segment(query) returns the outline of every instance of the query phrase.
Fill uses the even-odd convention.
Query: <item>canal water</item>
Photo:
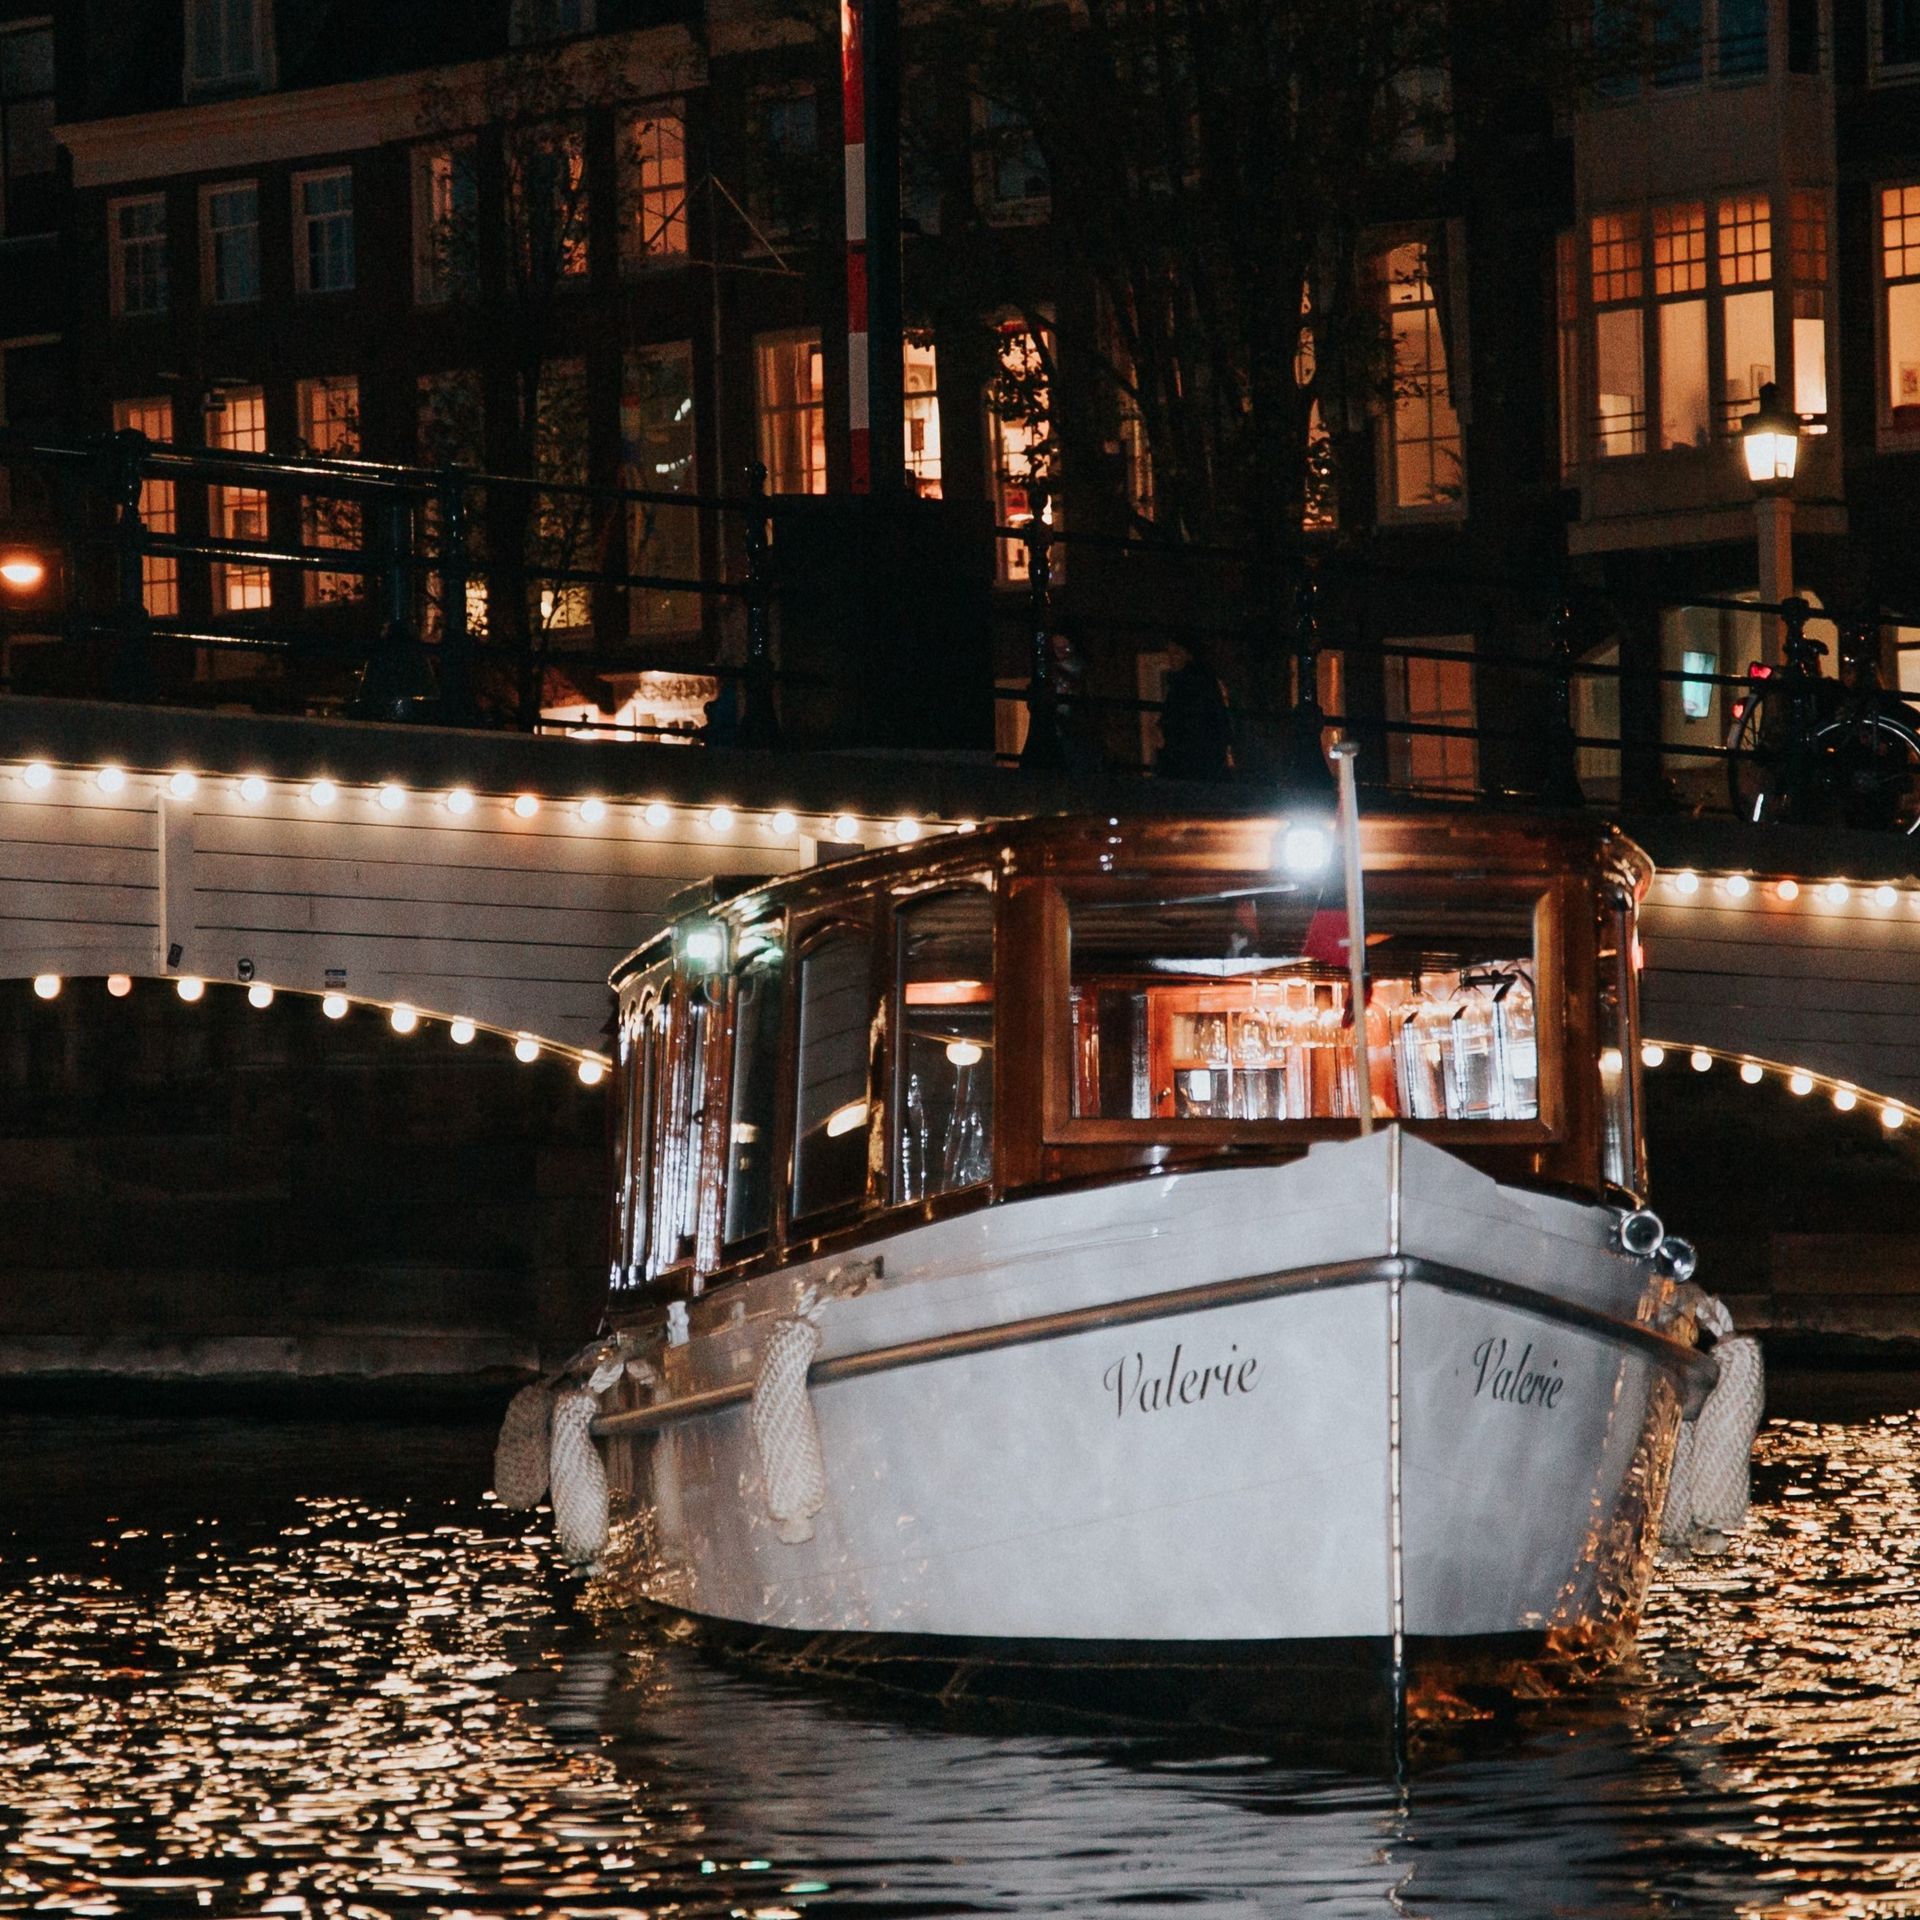
[[[1636,1659],[1576,1699],[1545,1701],[1426,1755],[1405,1785],[1223,1744],[1006,1723],[984,1726],[719,1669],[645,1631],[596,1618],[550,1551],[542,1518],[506,1515],[484,1495],[492,1431],[471,1426],[350,1426],[16,1416],[0,1419],[0,1916],[376,1916],[941,1914],[1888,1915],[1920,1912],[1920,1417],[1901,1410],[1769,1423],[1758,1452],[1755,1523],[1725,1558],[1661,1574]]]

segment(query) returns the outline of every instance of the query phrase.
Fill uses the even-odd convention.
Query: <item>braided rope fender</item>
[[[554,1400],[551,1419],[550,1479],[556,1541],[567,1559],[575,1565],[589,1565],[598,1559],[607,1544],[609,1521],[608,1486],[603,1461],[589,1430],[599,1408],[595,1393],[578,1387],[561,1391]]]
[[[536,1507],[547,1494],[549,1479],[550,1424],[552,1395],[544,1381],[521,1388],[509,1403],[495,1447],[493,1485],[500,1503],[511,1510],[522,1511]]]
[[[826,1504],[827,1490],[824,1462],[807,1386],[809,1370],[822,1338],[816,1320],[818,1302],[811,1302],[796,1315],[777,1321],[766,1338],[751,1404],[750,1420],[768,1510],[781,1541],[794,1545],[813,1538],[815,1517]]]
[[[1764,1368],[1759,1342],[1749,1336],[1720,1339],[1714,1350],[1720,1377],[1694,1422],[1681,1428],[1660,1527],[1661,1544],[1671,1547],[1691,1545],[1699,1535],[1730,1534],[1745,1524],[1750,1496],[1750,1456],[1764,1406]]]

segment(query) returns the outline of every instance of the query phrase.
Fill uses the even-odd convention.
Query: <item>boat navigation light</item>
[[[979,1044],[962,1039],[949,1042],[945,1049],[946,1059],[957,1068],[964,1068],[978,1063],[983,1057],[983,1049]]]
[[[825,1133],[827,1138],[838,1138],[856,1130],[865,1124],[868,1114],[868,1104],[866,1100],[860,1099],[845,1104],[829,1115],[825,1123]]]
[[[1666,1237],[1663,1224],[1658,1215],[1649,1209],[1641,1208],[1624,1215],[1619,1224],[1618,1235],[1622,1249],[1637,1257],[1650,1259],[1657,1254]]]
[[[1332,854],[1332,836],[1324,826],[1308,823],[1296,823],[1286,827],[1282,836],[1280,854],[1282,866],[1291,874],[1300,878],[1314,877],[1326,869]]]

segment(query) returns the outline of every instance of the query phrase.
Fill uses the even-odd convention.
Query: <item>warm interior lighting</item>
[[[308,796],[314,806],[325,808],[332,805],[337,798],[338,790],[334,783],[330,780],[324,778],[314,781],[309,789]]]
[[[398,784],[389,782],[381,787],[377,796],[379,805],[385,810],[391,812],[399,811],[404,805],[407,797],[404,788]]]
[[[109,995],[116,998],[126,997],[132,990],[132,977],[123,973],[116,973],[107,976],[106,987]]]
[[[176,991],[181,1000],[190,1004],[198,1002],[205,995],[205,981],[198,976],[182,976],[176,982]]]
[[[536,796],[527,792],[522,792],[513,800],[512,809],[516,816],[523,819],[528,819],[538,814],[540,802]]]
[[[391,1008],[389,1014],[390,1025],[394,1032],[404,1035],[413,1032],[419,1024],[419,1017],[416,1010],[408,1004],[400,1003]]]
[[[957,1068],[965,1068],[976,1064],[984,1057],[982,1048],[979,1044],[965,1040],[955,1040],[948,1043],[945,1049],[946,1059]]]
[[[329,993],[322,998],[321,1009],[323,1013],[329,1020],[338,1020],[344,1017],[348,1010],[348,1002],[346,996],[338,993]]]
[[[469,1019],[459,1018],[450,1023],[449,1034],[454,1044],[463,1046],[468,1044],[475,1038],[476,1030],[475,1023]]]
[[[825,1133],[828,1138],[838,1138],[856,1130],[865,1124],[869,1110],[868,1103],[865,1098],[844,1104],[829,1115],[825,1123]]]
[[[169,791],[174,797],[185,800],[193,797],[198,792],[199,782],[197,775],[188,770],[183,769],[173,772],[168,784]]]
[[[517,1060],[524,1064],[530,1063],[539,1057],[541,1050],[539,1043],[530,1036],[522,1035],[516,1040],[513,1051]]]
[[[101,766],[95,776],[96,785],[104,794],[115,794],[123,790],[126,784],[126,774],[123,768],[116,764],[109,764]]]
[[[1759,1084],[1764,1077],[1764,1069],[1757,1061],[1747,1061],[1740,1066],[1740,1077],[1744,1083],[1751,1085]]]
[[[1795,477],[1800,430],[1799,418],[1784,405],[1777,384],[1768,381],[1759,388],[1756,411],[1741,425],[1741,444],[1748,477],[1758,492],[1785,492]]]
[[[594,1058],[582,1058],[578,1064],[577,1072],[580,1082],[587,1087],[597,1086],[604,1077],[605,1071],[603,1063]]]
[[[1704,1073],[1710,1070],[1713,1063],[1712,1055],[1704,1049],[1695,1049],[1690,1053],[1689,1062],[1694,1071]]]
[[[38,588],[45,579],[46,569],[44,562],[30,554],[15,552],[0,561],[0,579],[15,590],[28,591]]]
[[[735,823],[735,814],[732,808],[723,804],[713,807],[708,816],[708,826],[716,832],[725,832],[731,830]]]
[[[62,987],[61,977],[51,973],[43,973],[34,977],[33,990],[38,997],[44,1000],[52,1000],[58,996]]]
[[[242,779],[239,786],[240,797],[248,804],[257,805],[267,797],[268,788],[266,780],[259,775],[251,775]]]
[[[589,797],[582,800],[578,808],[579,816],[583,823],[590,825],[598,824],[605,819],[607,811],[606,803],[598,797]]]
[[[272,1005],[275,997],[275,989],[265,982],[256,982],[249,987],[247,997],[249,1004],[256,1009],[264,1009]]]
[[[768,823],[770,831],[777,836],[784,837],[790,835],[795,831],[797,824],[796,816],[790,810],[780,809],[773,814]]]
[[[942,1006],[984,1004],[992,1001],[991,983],[968,979],[906,982],[903,995],[906,1006]]]
[[[448,810],[457,816],[464,816],[472,811],[475,803],[473,793],[467,787],[456,787],[448,792],[445,801]]]
[[[45,762],[37,761],[27,764],[23,771],[22,778],[28,788],[37,791],[45,790],[52,784],[52,768]]]
[[[1812,1075],[1802,1070],[1797,1070],[1790,1075],[1788,1083],[1790,1092],[1797,1096],[1804,1096],[1810,1093],[1814,1084]]]
[[[1646,1043],[1641,1050],[1641,1057],[1644,1066],[1650,1069],[1660,1067],[1666,1056],[1664,1047],[1654,1043]]]

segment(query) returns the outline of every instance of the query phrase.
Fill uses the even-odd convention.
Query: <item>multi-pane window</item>
[[[637,348],[627,356],[621,411],[622,456],[627,486],[651,494],[693,493],[696,485],[693,361],[689,342]],[[696,506],[651,501],[629,503],[628,571],[636,575],[688,580],[699,576],[699,514]],[[702,621],[699,593],[677,588],[636,586],[629,590],[629,625],[633,633],[697,632]]]
[[[1733,433],[1757,405],[1760,388],[1773,380],[1776,361],[1774,318],[1772,230],[1770,200],[1766,194],[1742,194],[1720,200],[1718,211],[1718,280],[1721,287],[1723,425]]]
[[[178,561],[174,555],[143,554],[141,563],[143,604],[149,616],[170,619],[179,612]],[[172,405],[168,397],[120,400],[114,404],[114,423],[116,430],[137,432],[156,442],[172,441]],[[138,506],[141,518],[149,534],[174,535],[179,531],[174,482],[148,476],[141,481]]]
[[[222,450],[262,454],[267,448],[264,392],[257,387],[219,389],[209,402],[206,418],[206,444]],[[217,539],[263,545],[268,538],[268,498],[264,489],[247,485],[219,485],[209,488],[209,529]],[[265,563],[239,560],[213,563],[212,572],[213,603],[217,611],[243,611],[267,608],[271,602],[269,571]]]
[[[1827,411],[1826,335],[1827,227],[1827,197],[1820,189],[1794,188],[1789,196],[1789,264],[1790,268],[1794,410],[1803,417],[1824,416]]]
[[[355,285],[355,256],[352,173],[344,168],[296,176],[293,182],[296,276],[301,293],[319,293],[350,290]]]
[[[726,1191],[723,1243],[730,1247],[766,1231],[771,1224],[775,1165],[773,1156],[774,1126],[781,1050],[785,948],[779,921],[741,934],[732,989],[732,1052],[728,1111]]]
[[[108,211],[112,307],[116,314],[128,316],[164,314],[168,309],[170,296],[167,244],[166,202],[161,194],[111,202]]]
[[[472,140],[415,148],[412,164],[416,302],[423,305],[441,304],[478,290],[478,195],[476,151]]]
[[[689,250],[685,126],[679,115],[662,113],[639,116],[627,122],[623,135],[621,260],[629,269],[654,262],[684,259]]]
[[[1389,777],[1394,785],[1421,792],[1472,793],[1478,782],[1477,740],[1462,733],[1415,731],[1430,728],[1472,729],[1478,724],[1471,636],[1427,636],[1402,643],[1420,658],[1392,654],[1386,662],[1386,707],[1390,729],[1388,736]],[[1458,659],[1425,657],[1442,653],[1460,655]]]
[[[512,252],[523,288],[535,290],[555,282],[585,276],[588,266],[589,206],[583,134],[577,126],[550,125],[519,130],[507,141],[507,204]]]
[[[1660,408],[1659,446],[1663,449],[1706,446],[1711,436],[1709,394],[1706,211],[1701,201],[1654,208],[1652,223]]]
[[[1920,184],[1885,187],[1880,192],[1882,277],[1884,288],[1887,355],[1886,396],[1889,424],[1903,432],[1920,432]]]
[[[1450,392],[1448,359],[1424,244],[1411,243],[1394,248],[1382,258],[1382,271],[1392,351],[1393,385],[1390,411],[1385,415],[1387,505],[1396,512],[1458,512],[1463,508],[1465,491],[1461,427]]]
[[[814,89],[802,86],[762,92],[755,101],[757,170],[750,180],[749,209],[754,223],[768,237],[806,233],[816,224],[818,185],[818,111]]]
[[[799,331],[760,336],[755,342],[760,456],[767,470],[769,490],[775,493],[825,493],[827,481],[821,344],[817,333]]]
[[[583,495],[574,490],[586,481],[590,399],[585,360],[569,357],[541,362],[533,416],[534,477],[546,484],[536,497],[533,520],[535,558],[541,571],[579,572],[595,565],[593,531]],[[591,589],[585,582],[545,580],[538,585],[538,625],[543,629],[582,629],[591,623]]]
[[[53,131],[55,121],[54,40],[52,24],[42,20],[0,30],[0,232],[10,237],[51,231],[56,224],[57,155]]]
[[[1663,0],[1649,21],[1653,48],[1652,81],[1658,87],[1697,85],[1709,74],[1709,53],[1713,78],[1737,82],[1767,73],[1769,62],[1769,0]],[[1612,4],[1608,10],[1616,17],[1615,35],[1631,34],[1635,13],[1630,4]]]
[[[796,1219],[859,1201],[866,1193],[872,1106],[869,1049],[872,947],[865,929],[840,929],[821,937],[802,954],[799,971],[791,1210]]]
[[[992,1177],[994,1059],[994,898],[982,885],[923,897],[900,909],[896,922],[893,1200],[914,1203],[981,1184]]]
[[[190,93],[262,85],[268,78],[266,0],[187,0],[187,74]]]
[[[942,463],[936,349],[931,335],[909,333],[903,341],[904,458],[914,492],[923,500],[942,497]]]
[[[320,456],[352,457],[361,451],[358,380],[354,375],[341,375],[300,380],[296,394],[302,448]],[[325,494],[305,496],[302,505],[303,541],[310,546],[348,548],[361,545],[363,522],[359,503],[352,498]],[[305,599],[310,605],[357,597],[363,592],[363,577],[357,573],[306,570]]]
[[[421,375],[417,384],[417,429],[419,458],[426,464],[477,468],[485,465],[485,412],[483,383],[477,370],[464,369]],[[469,571],[464,596],[467,625],[474,634],[484,634],[488,628],[489,599],[483,564],[484,528],[473,514],[466,524]],[[431,631],[443,632],[445,608],[439,597],[444,582],[437,568],[427,574],[425,618]],[[430,501],[425,516],[430,541],[437,543],[440,537],[439,507]]]
[[[260,262],[257,182],[246,181],[205,188],[201,196],[204,296],[210,304],[238,304],[256,301],[260,295]]]
[[[1595,314],[1596,445],[1602,457],[1641,453],[1646,450],[1647,409],[1642,301],[1644,289],[1641,218],[1637,208],[1593,216],[1590,226],[1591,291]]]
[[[992,478],[996,524],[1008,533],[998,544],[998,574],[1004,584],[1022,584],[1030,578],[1030,557],[1023,531],[1033,523],[1037,508],[1043,526],[1058,528],[1060,507],[1048,480],[1056,450],[1051,411],[1052,339],[1014,320],[1000,327],[996,371],[986,394],[992,445]],[[1060,555],[1055,551],[1051,562],[1057,570]]]

